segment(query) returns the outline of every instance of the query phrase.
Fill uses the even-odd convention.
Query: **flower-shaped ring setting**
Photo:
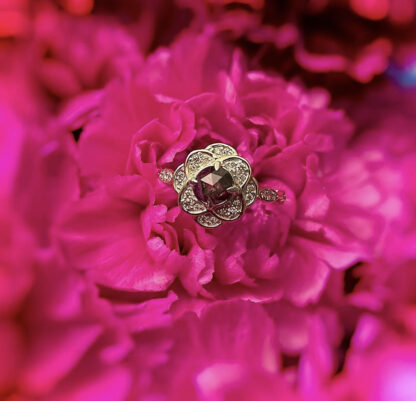
[[[267,188],[259,189],[257,181],[252,175],[252,169],[247,160],[239,156],[234,148],[222,143],[214,143],[203,149],[195,150],[189,153],[185,162],[174,171],[166,168],[159,171],[159,179],[166,183],[172,183],[175,190],[178,194],[179,204],[184,211],[195,216],[195,220],[204,227],[213,228],[219,226],[225,221],[233,221],[239,219],[247,208],[255,202],[258,198],[265,201],[284,203],[286,199],[286,195],[284,191]]]

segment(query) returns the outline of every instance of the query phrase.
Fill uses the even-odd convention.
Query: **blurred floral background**
[[[416,393],[416,0],[0,0],[0,400],[14,401],[415,401]],[[215,142],[231,144],[251,163],[255,175],[263,184],[284,189],[288,196],[285,205],[256,202],[240,220],[211,230],[204,229],[179,209],[175,192],[158,180],[158,170],[182,164],[188,152]]]

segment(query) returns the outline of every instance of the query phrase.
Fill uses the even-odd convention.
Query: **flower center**
[[[194,189],[195,196],[201,201],[205,203],[211,203],[215,205],[222,203],[232,197],[232,194],[226,191],[234,185],[234,181],[231,175],[228,171],[221,167],[217,171],[213,166],[209,166],[200,171],[196,178],[197,183],[195,184]]]

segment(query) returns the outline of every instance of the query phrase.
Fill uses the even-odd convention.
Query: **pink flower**
[[[415,279],[416,265],[414,239],[415,235],[415,193],[412,179],[416,150],[413,106],[415,99],[414,94],[392,86],[385,86],[367,96],[361,104],[351,103],[348,107],[360,130],[351,148],[352,155],[346,156],[351,162],[342,161],[342,167],[339,172],[341,177],[347,173],[350,180],[355,173],[362,182],[361,187],[367,189],[361,193],[370,207],[378,210],[385,223],[383,234],[372,261],[358,264],[339,277],[337,271],[331,275],[328,286],[322,299],[334,308],[344,339],[343,344],[334,343],[320,334],[320,339],[326,343],[326,358],[311,349],[301,356],[308,369],[308,375],[313,375],[313,381],[300,373],[301,387],[315,392],[317,400],[393,400],[412,399],[415,390],[413,384],[415,376],[414,367],[416,325],[415,314]],[[342,357],[339,372],[333,379],[326,369],[320,369],[338,351]],[[368,170],[366,176],[361,173]]]
[[[416,376],[416,363],[415,334],[405,333],[397,335],[375,318],[370,316],[362,316],[357,329],[352,340],[352,345],[346,363],[345,372],[334,383],[327,395],[328,400],[337,400],[353,399],[359,401],[369,400],[380,401],[400,401],[414,398],[416,394],[415,380]]]
[[[2,180],[0,199],[2,214],[1,218],[0,253],[1,260],[0,281],[1,292],[0,303],[0,335],[1,341],[0,352],[3,363],[0,369],[0,394],[5,397],[15,392],[37,395],[38,391],[49,391],[55,379],[72,366],[70,360],[78,358],[76,347],[72,348],[73,354],[63,355],[67,350],[63,342],[69,330],[68,325],[59,323],[73,313],[77,314],[81,308],[75,297],[79,290],[76,280],[66,281],[65,274],[59,269],[48,268],[48,274],[38,262],[44,252],[49,255],[50,251],[42,251],[40,247],[46,248],[49,244],[48,232],[50,221],[59,208],[61,199],[59,195],[71,195],[66,189],[72,185],[66,171],[72,170],[63,156],[65,151],[57,139],[33,135],[36,131],[27,132],[29,124],[5,108],[0,108],[3,124],[0,132]],[[53,183],[50,168],[61,178],[68,178],[68,183],[55,185],[53,198],[45,188],[46,184]],[[79,338],[73,342],[78,345],[84,342],[84,336],[78,331]],[[62,347],[60,354],[55,346]],[[58,151],[59,158],[52,157]],[[34,189],[29,183],[36,184]],[[42,195],[36,192],[42,190]],[[71,293],[67,298],[67,291]],[[53,345],[52,338],[56,341]]]
[[[109,80],[116,75],[128,74],[131,67],[141,62],[141,55],[133,38],[126,32],[124,28],[115,22],[104,18],[92,17],[81,19],[57,12],[52,8],[40,8],[34,21],[34,48],[32,56],[37,77],[47,92],[59,98],[65,99],[91,89],[101,88]]]
[[[339,179],[336,160],[350,135],[351,125],[341,112],[327,109],[327,95],[320,91],[305,93],[296,86],[258,71],[247,71],[238,52],[230,61],[225,49],[208,36],[182,38],[171,50],[163,49],[154,54],[134,78],[112,83],[100,96],[100,103],[79,121],[83,123],[79,147],[80,166],[87,193],[80,201],[72,204],[63,216],[57,233],[62,251],[73,266],[85,270],[99,283],[121,289],[147,291],[164,291],[178,278],[188,293],[219,297],[241,296],[264,299],[278,299],[283,296],[300,305],[317,300],[324,287],[331,268],[342,269],[359,260],[369,259],[377,235],[378,225],[371,212],[357,195],[360,191],[360,181]],[[157,180],[157,172],[160,167],[177,167],[190,150],[204,147],[212,142],[223,142],[234,146],[252,165],[255,175],[261,184],[284,189],[289,196],[285,206],[256,203],[240,220],[209,233],[198,227],[188,215],[179,212],[174,191]],[[80,98],[78,110],[87,109],[85,99]],[[210,56],[215,48],[216,60]],[[77,109],[75,101],[70,109]]]
[[[13,196],[19,169],[19,158],[24,142],[24,129],[22,123],[11,110],[3,106],[0,110],[0,117],[3,123],[0,129],[0,167],[2,171],[0,186],[0,206],[1,210],[0,221],[0,267],[0,319],[14,314],[31,285],[33,277],[33,272],[30,266],[35,247],[32,236],[14,207]]]
[[[362,86],[384,72],[393,56],[388,74],[407,86],[413,83],[415,0],[352,1],[191,0],[121,1],[67,0],[0,0],[0,398],[5,400],[84,401],[273,401],[407,401],[415,399],[416,291],[416,187],[413,183],[416,164],[415,94],[389,85]],[[283,204],[257,201],[238,218],[208,231],[179,207],[176,191],[158,179],[159,169],[179,167],[193,149],[205,149],[218,141],[232,146],[247,163],[261,186],[285,190],[288,200]],[[281,77],[302,77],[309,86],[319,82],[334,90],[306,89],[300,81],[288,81]],[[355,96],[357,87],[370,91],[365,97]],[[233,190],[244,191],[244,181]],[[361,83],[346,87],[352,79]]]
[[[280,361],[276,338],[276,331],[272,321],[260,306],[249,302],[235,301],[215,303],[205,308],[199,318],[194,314],[188,313],[175,322],[172,333],[174,342],[169,359],[164,367],[160,369],[155,378],[155,389],[152,395],[158,397],[160,392],[166,394],[166,400],[208,401],[225,400],[251,400],[255,399],[260,401],[275,400],[278,393],[281,400],[290,401],[300,400],[293,392],[280,371]]]
[[[0,257],[1,261],[0,278],[0,320],[14,314],[18,309],[20,304],[25,297],[29,288],[31,287],[34,272],[30,265],[34,251],[34,242],[27,229],[16,214],[11,210],[7,210],[2,202],[3,211],[0,219],[1,223],[0,238]]]
[[[0,368],[0,393],[6,400],[40,398],[57,401],[78,399],[84,401],[95,399],[115,401],[128,399],[129,394],[145,392],[146,378],[165,358],[170,343],[162,329],[170,323],[170,317],[165,315],[175,298],[171,296],[154,301],[143,302],[139,305],[111,305],[106,301],[99,298],[98,290],[77,273],[60,263],[53,251],[46,251],[27,261],[25,268],[34,272],[31,284],[12,312],[5,316],[0,315],[0,354],[3,362]],[[6,284],[16,286],[16,282],[2,276],[2,280],[6,279]],[[12,268],[20,268],[16,263]]]
[[[96,288],[91,282],[63,262],[53,243],[50,230],[63,207],[79,195],[77,170],[74,164],[72,139],[53,125],[42,130],[5,108],[0,108],[3,125],[0,130],[1,177],[0,198],[1,211],[0,224],[0,355],[2,362],[0,369],[0,397],[5,400],[42,398],[53,401],[98,399],[113,401],[124,400],[131,393],[139,393],[134,386],[144,392],[147,374],[163,361],[169,344],[164,333],[165,328],[171,324],[171,316],[166,313],[177,298],[171,293],[154,300],[143,297],[139,299],[124,297],[131,304],[123,304],[123,296],[119,296],[114,304],[100,298],[103,292],[108,299],[114,298],[114,292]]]
[[[2,67],[0,77],[0,108],[13,110],[13,113],[23,117],[29,121],[34,121],[38,122],[42,121],[48,112],[47,105],[47,98],[38,86],[38,82],[34,78],[28,61],[27,48],[21,45],[9,43],[5,42],[0,49],[0,63]]]
[[[372,20],[380,20],[386,18],[390,19],[394,23],[398,25],[404,25],[412,22],[412,21],[416,16],[416,2],[413,0],[396,0],[378,1],[380,2],[369,0],[362,1],[354,0],[349,0],[350,7],[359,15]]]
[[[348,297],[348,302],[355,307],[383,313],[386,319],[394,320],[402,315],[401,308],[406,308],[414,303],[415,286],[413,278],[416,255],[415,239],[416,235],[416,190],[413,177],[416,164],[416,140],[415,119],[413,111],[416,100],[415,94],[393,86],[387,85],[367,96],[359,109],[355,104],[347,105],[359,127],[359,133],[351,150],[355,155],[357,165],[361,165],[360,171],[368,171],[370,175],[366,177],[360,174],[360,179],[364,182],[372,182],[373,191],[368,191],[368,200],[379,212],[385,223],[385,229],[382,236],[382,240],[376,250],[374,260],[356,267],[353,271],[356,284]],[[352,170],[344,162],[344,171]]]
[[[20,250],[25,252],[25,260],[8,259],[8,265],[3,265],[5,250],[1,249],[2,256],[0,311],[0,355],[3,362],[0,368],[0,393],[6,400],[43,398],[52,401],[75,400],[89,401],[93,399],[116,401],[128,399],[129,394],[144,392],[148,384],[146,379],[155,367],[159,366],[166,358],[169,342],[163,329],[170,324],[171,318],[166,313],[176,298],[172,295],[156,300],[144,300],[139,304],[112,304],[100,298],[98,289],[73,270],[62,264],[53,249],[27,254],[33,247],[23,247],[21,243],[9,244],[8,255],[16,255]],[[118,297],[118,303],[123,297]]]
[[[312,1],[308,2],[296,1],[287,2],[265,1],[234,1],[231,8],[228,1],[216,1],[206,0],[196,1],[176,0],[180,4],[186,4],[193,12],[194,17],[191,29],[200,33],[204,26],[210,26],[222,35],[237,41],[252,57],[253,61],[269,68],[276,69],[290,77],[299,75],[312,84],[318,83],[337,91],[345,92],[346,84],[352,79],[361,83],[367,83],[386,71],[390,58],[401,45],[408,42],[414,43],[415,0],[397,1],[338,1]],[[363,17],[380,21],[377,26],[371,26]]]
[[[29,26],[29,0],[18,0],[14,1],[4,0],[0,0],[0,38],[12,38],[22,36],[27,34]]]

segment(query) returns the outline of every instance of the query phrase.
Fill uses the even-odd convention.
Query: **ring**
[[[239,219],[247,208],[258,199],[268,202],[277,202],[282,204],[287,200],[285,191],[268,188],[259,188],[257,181],[252,175],[252,170],[248,161],[239,155],[233,147],[222,143],[214,143],[203,149],[195,150],[189,153],[185,162],[175,170],[164,168],[159,171],[159,179],[166,184],[172,183],[175,190],[178,194],[178,201],[181,208],[186,212],[195,216],[195,220],[201,225],[208,228],[218,227],[225,221],[233,221]]]

